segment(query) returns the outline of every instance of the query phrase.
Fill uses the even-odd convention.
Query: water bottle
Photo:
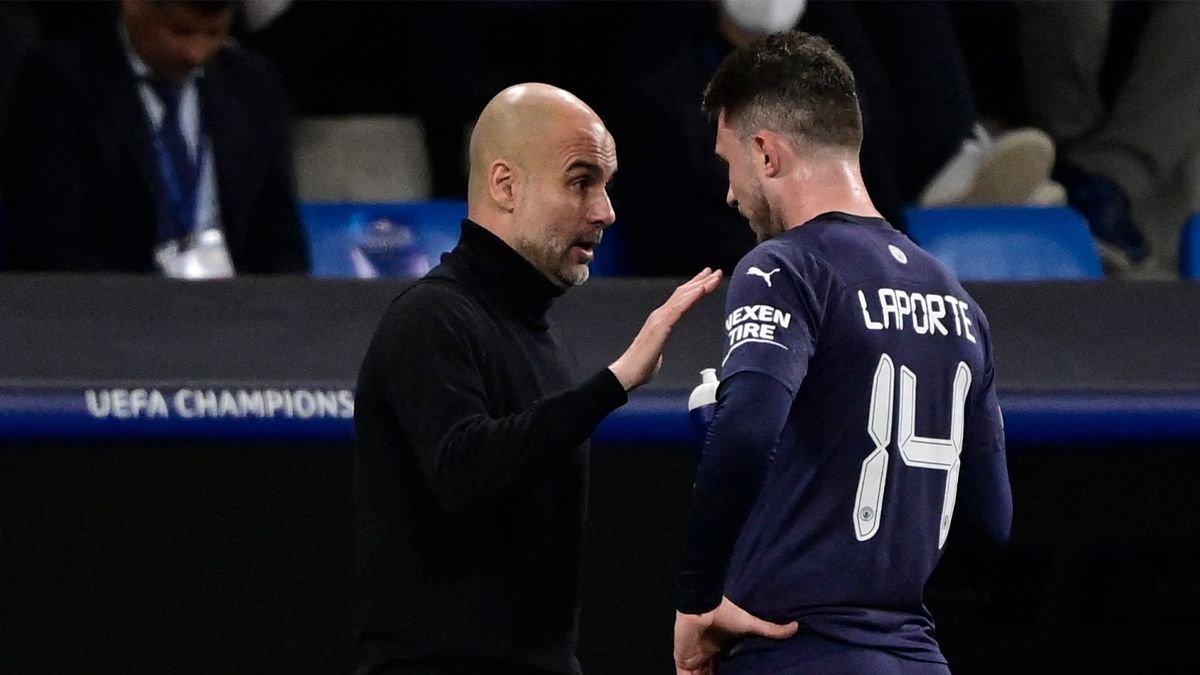
[[[688,405],[689,414],[693,427],[698,433],[700,437],[704,437],[715,413],[717,400],[716,396],[719,383],[715,368],[705,368],[700,371],[702,382],[694,388],[689,396]]]

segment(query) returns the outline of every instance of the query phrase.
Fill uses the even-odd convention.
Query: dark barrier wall
[[[401,284],[265,279],[194,285],[128,278],[0,277],[0,673],[346,673],[351,631],[352,457],[344,420],[285,420],[272,427],[231,418],[196,427],[174,420],[92,420],[84,431],[107,439],[72,439],[71,416],[37,401],[76,402],[87,388],[347,388],[379,312]],[[957,673],[1094,672],[1163,672],[1200,654],[1200,530],[1194,508],[1200,465],[1195,419],[1200,381],[1196,343],[1200,327],[1200,289],[1186,284],[1108,284],[974,285],[970,289],[992,318],[1007,417],[1016,512],[1013,546],[1000,556],[984,556],[953,537],[928,597]],[[682,398],[698,370],[719,358],[721,303],[714,298],[681,326],[659,379],[603,430],[593,456],[593,486],[584,573],[581,658],[591,674],[670,673],[670,579],[696,457],[681,443]],[[565,296],[559,315],[584,368],[599,367],[616,356],[649,310],[670,292],[669,283],[626,281],[594,282]],[[49,389],[76,397],[37,398]],[[635,445],[633,438],[667,439]]]
[[[0,437],[262,437],[351,439],[348,412],[336,402],[353,385],[358,363],[379,314],[404,283],[265,278],[196,284],[130,277],[9,276],[0,278]],[[991,319],[997,359],[998,383],[1010,442],[1192,441],[1200,437],[1200,287],[1193,283],[1069,283],[968,285]],[[722,293],[702,302],[678,327],[660,375],[600,430],[602,441],[691,441],[682,407],[702,368],[717,365],[721,356]],[[562,334],[575,346],[583,372],[603,367],[621,353],[648,313],[670,294],[673,284],[659,280],[599,280],[569,292],[555,308]],[[183,414],[197,411],[195,392],[320,392],[330,395],[334,410],[317,416],[292,415],[290,407],[273,416],[154,414],[154,408],[138,410],[126,399],[137,390],[160,393],[168,408],[175,408],[174,394],[184,389]],[[124,393],[126,405],[97,420],[84,403],[91,389],[96,411],[105,412],[104,392]]]
[[[0,451],[0,671],[11,675],[41,673],[348,673],[351,609],[352,529],[351,454],[345,445],[301,443],[21,443],[6,443]],[[1165,446],[1094,448],[1038,446],[1014,449],[1011,468],[1017,509],[1012,549],[999,558],[978,558],[953,539],[927,595],[956,673],[1183,673],[1166,666],[1200,657],[1200,532],[1193,506],[1200,475],[1200,454],[1195,447]],[[695,458],[678,448],[599,447],[594,454],[590,528],[586,542],[580,655],[587,673],[603,675],[670,673],[670,580]]]

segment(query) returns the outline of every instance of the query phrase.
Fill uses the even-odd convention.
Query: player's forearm
[[[683,613],[698,614],[711,610],[720,603],[725,573],[735,544],[760,492],[791,403],[791,396],[784,387],[772,378],[755,373],[742,373],[722,384],[717,411],[710,428],[696,480],[681,566],[676,581],[676,608]]]

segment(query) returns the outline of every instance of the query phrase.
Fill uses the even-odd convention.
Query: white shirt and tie
[[[164,274],[168,276],[195,279],[233,277],[233,270],[223,236],[218,190],[210,141],[202,128],[197,78],[203,73],[202,69],[189,76],[181,86],[178,114],[180,127],[192,161],[200,167],[196,195],[194,228],[189,238],[165,243],[156,251],[155,258]],[[157,134],[163,123],[165,105],[150,83],[156,75],[136,52],[123,23],[120,27],[121,39],[132,70],[137,78],[140,98],[153,132]]]

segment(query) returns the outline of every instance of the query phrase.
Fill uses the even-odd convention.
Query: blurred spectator
[[[862,153],[864,178],[877,207],[892,224],[904,229],[903,209],[911,205],[940,206],[960,204],[1050,204],[1063,202],[1062,188],[1048,180],[1054,149],[1049,137],[1034,129],[1021,129],[990,137],[982,128],[948,11],[941,2],[804,2],[797,0],[725,0],[697,7],[701,13],[680,11],[675,54],[626,85],[613,125],[623,158],[614,190],[620,231],[630,274],[678,276],[707,265],[729,270],[754,243],[739,215],[725,204],[727,181],[724,166],[713,157],[714,124],[699,112],[698,95],[721,59],[732,48],[772,31],[790,28],[801,14],[799,28],[825,36],[846,58],[855,72],[866,127]]]
[[[1059,160],[1054,173],[1067,189],[1069,203],[1086,216],[1110,272],[1125,273],[1150,262],[1152,245],[1144,236],[1150,233],[1158,246],[1172,247],[1179,231],[1158,222],[1159,232],[1146,229],[1151,223],[1136,224],[1130,204],[1164,195],[1200,154],[1200,47],[1194,36],[1200,24],[1200,2],[1117,3],[1102,1],[1080,2],[1018,2],[1017,37],[1031,122],[1046,130],[1058,145]],[[1145,19],[1128,64],[1114,63],[1112,55],[1115,33],[1132,19]],[[1127,71],[1111,78],[1116,67],[1126,65]],[[1110,93],[1105,86],[1107,80],[1117,81]],[[1192,186],[1192,206],[1194,210],[1196,186]],[[1159,251],[1168,260],[1173,250]],[[1146,16],[1117,16],[1131,12]]]
[[[14,91],[3,175],[5,199],[12,213],[7,256],[13,268],[29,270],[101,270],[160,273],[184,278],[209,278],[241,273],[302,272],[308,269],[308,255],[294,197],[286,100],[271,71],[260,59],[226,44],[236,7],[234,2],[124,0],[118,21],[107,21],[34,51],[22,66]]]

